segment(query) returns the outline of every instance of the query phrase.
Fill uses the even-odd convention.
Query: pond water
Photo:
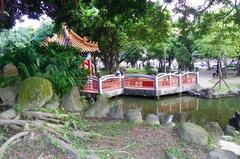
[[[127,97],[123,96],[114,98],[113,102],[121,106],[124,112],[131,108],[140,108],[142,111],[144,117],[147,114],[154,114],[158,115],[160,114],[171,115],[175,115],[179,112],[188,112],[189,116],[188,115],[188,120],[196,123],[197,124],[202,125],[206,123],[206,122],[215,121],[219,123],[221,127],[225,127],[229,119],[236,111],[240,110],[240,97],[225,98],[217,99],[205,99],[186,96],[181,96],[175,95],[177,96],[173,96],[161,97],[158,101],[154,99],[138,97]]]

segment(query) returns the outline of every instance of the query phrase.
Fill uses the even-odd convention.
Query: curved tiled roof
[[[79,49],[83,52],[92,52],[90,53],[96,52],[100,52],[98,45],[98,43],[96,42],[89,41],[89,39],[88,38],[84,36],[83,38],[78,35],[73,31],[70,29],[67,30],[65,27],[63,34],[56,35],[56,34],[51,38],[48,37],[44,42],[45,44],[53,42],[59,43],[60,45],[71,46],[75,47],[75,48]]]

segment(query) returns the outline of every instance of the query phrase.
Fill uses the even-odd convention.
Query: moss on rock
[[[52,86],[51,82],[45,79],[38,77],[31,77],[26,79],[22,82],[19,92],[18,101],[18,102],[25,110],[28,109],[37,109],[41,107],[52,98],[53,94]]]

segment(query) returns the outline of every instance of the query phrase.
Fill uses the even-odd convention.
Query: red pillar
[[[86,68],[85,67],[85,60],[83,60],[82,63],[82,69]]]
[[[88,61],[88,69],[90,72],[90,76],[92,76],[92,66],[91,57]]]

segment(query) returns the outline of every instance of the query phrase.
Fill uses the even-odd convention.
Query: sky
[[[45,15],[39,18],[41,19],[38,20],[28,19],[28,17],[26,16],[22,17],[23,21],[21,22],[17,20],[16,23],[15,27],[16,29],[20,27],[30,27],[35,29],[39,27],[41,24],[47,20],[52,20]],[[205,1],[206,0],[187,0],[187,3],[191,5],[192,6],[196,6],[203,5]],[[173,13],[172,18],[174,21],[177,20],[180,15],[174,15]],[[174,4],[172,4],[167,6],[170,11],[174,8]],[[155,2],[160,0],[149,0]],[[162,2],[162,0],[159,1]],[[177,0],[173,0],[175,1]],[[231,0],[233,1],[235,0]]]

